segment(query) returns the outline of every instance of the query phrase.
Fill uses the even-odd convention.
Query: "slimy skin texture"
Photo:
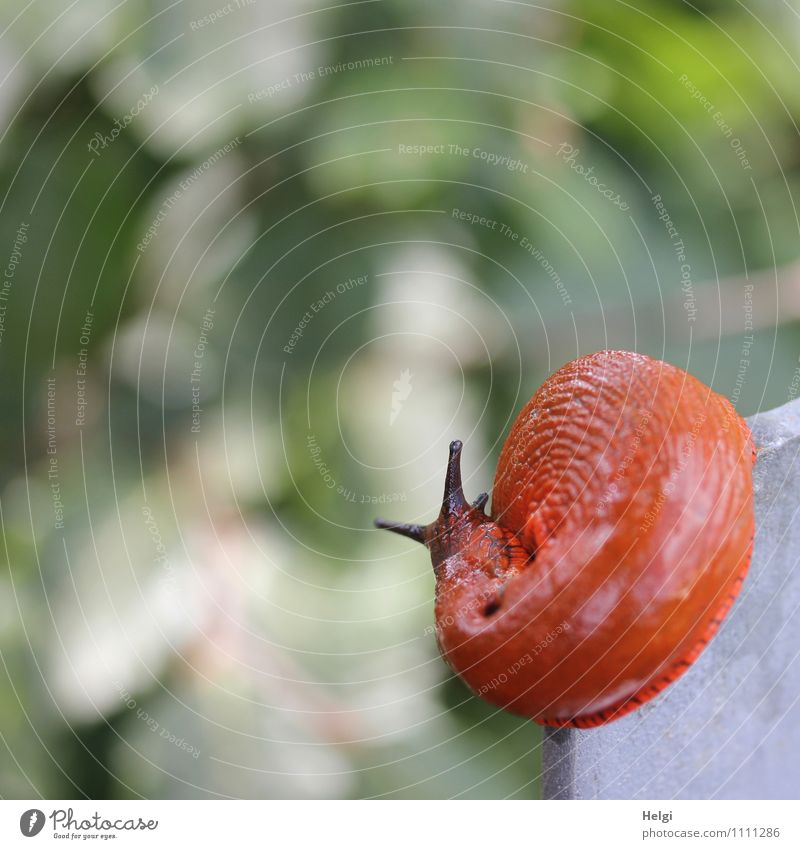
[[[632,352],[604,351],[574,360],[551,375],[520,412],[502,449],[494,483],[491,517],[484,514],[485,496],[470,507],[462,495],[459,464],[462,443],[452,443],[442,513],[431,526],[377,524],[423,542],[430,550],[436,581],[436,632],[442,656],[475,693],[495,705],[547,725],[589,727],[612,721],[647,702],[687,669],[715,633],[734,600],[749,566],[753,535],[752,467],[755,452],[748,428],[728,401],[677,367]]]

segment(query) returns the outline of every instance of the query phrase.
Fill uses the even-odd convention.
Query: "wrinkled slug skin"
[[[492,495],[492,521],[475,522],[469,536],[437,566],[436,631],[444,658],[475,692],[497,706],[553,725],[606,722],[648,700],[690,665],[716,630],[738,590],[748,566],[754,531],[751,476],[754,450],[748,428],[729,402],[683,370],[636,353],[605,351],[580,358],[553,373],[521,411],[501,452]]]

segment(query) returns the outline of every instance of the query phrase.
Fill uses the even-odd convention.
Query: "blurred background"
[[[787,402],[800,392],[800,183],[800,14],[796,0],[644,0],[632,6],[620,0],[358,0],[341,4],[311,0],[37,0],[23,5],[2,0],[0,23],[0,386],[0,523],[0,794],[4,797],[537,797],[540,729],[476,700],[441,662],[433,633],[433,575],[424,549],[371,528],[374,516],[428,522],[438,511],[448,441],[463,439],[466,495],[490,489],[497,455],[515,414],[548,373],[574,357],[605,347],[634,349],[680,365],[731,398],[743,416]]]

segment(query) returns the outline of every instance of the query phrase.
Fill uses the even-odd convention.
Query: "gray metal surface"
[[[543,793],[545,798],[686,799],[733,798],[781,799],[800,798],[800,398],[776,410],[754,416],[749,420],[759,452],[754,472],[756,535],[751,567],[740,596],[716,637],[689,671],[661,695],[637,711],[603,728],[587,730],[546,730],[543,751]]]

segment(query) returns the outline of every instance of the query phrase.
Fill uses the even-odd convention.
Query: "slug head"
[[[481,493],[471,505],[463,494],[460,463],[463,444],[458,439],[450,444],[442,507],[436,520],[426,525],[400,523],[379,519],[375,520],[376,527],[392,531],[421,543],[428,548],[437,580],[462,580],[477,572],[482,572],[494,578],[503,577],[509,572],[514,573],[531,559],[531,553],[524,548],[512,533],[492,520],[485,512],[489,494]]]

